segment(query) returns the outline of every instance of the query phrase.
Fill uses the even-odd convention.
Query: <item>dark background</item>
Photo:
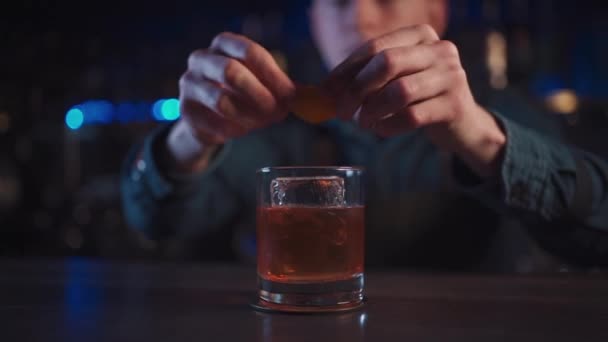
[[[177,83],[190,50],[207,46],[215,34],[225,30],[241,32],[257,40],[287,62],[287,70],[294,79],[311,82],[322,78],[323,71],[308,35],[306,12],[307,1],[253,1],[249,0],[189,1],[55,1],[23,0],[0,3],[0,255],[21,256],[81,255],[114,258],[146,257],[151,244],[127,229],[122,217],[119,193],[119,171],[128,149],[159,123],[153,117],[151,108],[157,100],[177,97]],[[450,34],[484,61],[486,35],[494,30],[507,40],[508,84],[519,89],[551,115],[558,115],[563,119],[564,133],[572,143],[607,157],[608,109],[608,5],[598,1],[533,1],[453,0]],[[90,100],[106,100],[114,110],[99,122],[87,123],[75,131],[66,126],[66,114],[71,108],[91,109]],[[575,94],[579,106],[562,114],[562,106],[551,105],[557,94]]]

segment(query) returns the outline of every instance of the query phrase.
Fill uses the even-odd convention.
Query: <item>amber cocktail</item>
[[[305,168],[265,168],[258,171],[257,244],[258,273],[260,302],[275,309],[291,311],[337,310],[356,307],[363,301],[364,246],[364,217],[362,169],[346,167],[309,167]]]

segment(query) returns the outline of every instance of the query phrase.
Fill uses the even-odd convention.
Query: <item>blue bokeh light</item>
[[[115,110],[113,104],[108,101],[102,100],[91,100],[83,103],[78,106],[83,111],[85,124],[93,123],[97,123],[106,124],[112,122],[113,118],[113,114]]]
[[[151,104],[148,102],[132,102],[128,101],[115,103],[105,100],[88,100],[73,106],[66,114],[65,119],[66,126],[72,130],[76,130],[88,125],[103,125],[116,123],[127,124],[136,122],[161,121],[159,122],[174,121],[180,117],[179,106],[179,100],[176,98],[159,99]]]
[[[84,121],[84,114],[82,110],[78,108],[71,108],[66,114],[65,120],[67,127],[73,130],[77,130],[83,125]]]
[[[115,111],[113,116],[115,122],[124,123],[128,123],[136,121],[137,113],[137,108],[135,104],[130,102],[122,102],[115,107]]]
[[[162,108],[164,103],[166,100],[164,99],[160,99],[155,102],[154,103],[152,107],[152,115],[155,120],[163,120],[162,112]]]
[[[179,108],[179,101],[176,99],[167,99],[162,103],[161,108],[161,115],[162,119],[169,121],[173,121],[176,120],[180,117]]]

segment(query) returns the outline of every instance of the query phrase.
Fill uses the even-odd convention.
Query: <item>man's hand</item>
[[[285,73],[279,67],[269,52],[258,44],[242,36],[230,33],[224,33],[217,35],[208,49],[193,51],[188,60],[188,68],[179,81],[180,95],[180,112],[182,117],[169,134],[166,147],[173,167],[180,171],[191,172],[200,171],[206,167],[209,156],[208,152],[230,139],[244,135],[251,131],[281,120],[287,115],[287,100],[294,95],[295,86]]]
[[[453,43],[441,40],[429,25],[421,25],[401,29],[368,42],[352,54],[331,73],[325,84],[330,93],[338,96],[338,116],[345,120],[355,120],[359,125],[385,137],[393,136],[423,127],[430,139],[440,148],[457,154],[482,177],[494,175],[500,163],[500,155],[506,139],[495,119],[475,102],[470,90],[464,70],[461,65],[458,50]]]

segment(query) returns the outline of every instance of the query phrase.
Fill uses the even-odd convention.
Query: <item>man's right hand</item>
[[[189,57],[187,70],[182,76],[179,83],[181,120],[172,128],[167,139],[166,150],[170,161],[168,167],[180,172],[198,172],[204,170],[212,151],[230,139],[245,135],[255,129],[261,128],[284,119],[288,112],[287,103],[294,94],[295,86],[289,78],[279,67],[270,53],[260,45],[243,36],[231,33],[222,33],[215,37],[208,49],[196,50]]]

